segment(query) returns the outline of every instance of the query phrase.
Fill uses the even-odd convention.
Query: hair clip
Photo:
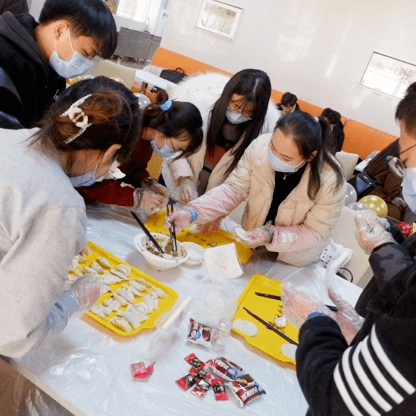
[[[80,128],[80,131],[74,135],[68,138],[64,143],[67,144],[71,143],[73,141],[83,133],[84,133],[87,128],[93,124],[88,122],[88,116],[84,112],[79,106],[80,105],[85,102],[85,100],[89,98],[93,94],[89,94],[74,102],[63,114],[62,112],[61,116],[67,116],[76,126]]]
[[[164,102],[164,103],[159,105],[159,106],[163,111],[167,111],[168,110],[172,107],[173,103],[172,100],[169,99]]]

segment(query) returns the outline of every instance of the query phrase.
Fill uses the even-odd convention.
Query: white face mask
[[[301,161],[298,165],[294,166],[287,163],[283,161],[274,154],[270,148],[268,148],[268,160],[270,165],[275,171],[285,173],[293,173],[297,171],[304,163],[304,161]]]
[[[61,76],[65,78],[72,78],[81,75],[91,68],[93,64],[93,62],[78,52],[74,50],[70,33],[69,32],[69,36],[71,47],[73,52],[71,56],[68,60],[65,60],[60,57],[57,52],[57,41],[55,41],[55,49],[50,58],[49,63],[52,68]]]
[[[98,178],[95,177],[95,173],[98,167],[98,163],[94,171],[88,172],[80,176],[73,177],[69,177],[70,181],[74,187],[79,187],[90,186],[97,182],[100,182],[104,180],[109,179],[113,180],[120,179],[126,176],[118,167],[120,164],[116,159],[112,164],[107,173]]]
[[[226,116],[229,122],[233,124],[240,124],[245,122],[251,120],[251,118],[243,115],[243,114],[240,113],[230,109],[227,109],[226,114]]]
[[[403,179],[402,186],[402,194],[405,201],[413,213],[416,213],[416,167],[412,168],[405,168],[405,175]]]

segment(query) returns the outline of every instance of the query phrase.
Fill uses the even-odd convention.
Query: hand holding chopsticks
[[[159,252],[163,254],[164,252],[163,250],[152,235],[141,220],[139,218],[134,211],[131,211],[132,216],[133,216],[143,230],[147,236],[152,242]]]

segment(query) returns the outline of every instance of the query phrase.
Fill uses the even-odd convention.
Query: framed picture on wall
[[[198,12],[194,26],[198,28],[229,39],[234,40],[242,14],[243,9],[217,0],[201,0],[200,6]]]
[[[411,84],[416,81],[416,65],[399,59],[376,52],[372,52],[372,54],[362,77],[360,81],[359,85],[396,98],[401,99],[404,97],[407,87]]]

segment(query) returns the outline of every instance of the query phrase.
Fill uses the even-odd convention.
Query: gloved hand
[[[175,229],[177,234],[182,228],[186,228],[187,227],[193,222],[191,213],[189,209],[184,208],[180,210],[174,211],[172,215],[166,217],[164,223],[165,227],[168,229],[172,228],[172,223],[174,222],[175,224]]]
[[[390,225],[387,219],[378,217],[376,213],[371,209],[367,209],[369,210],[364,210],[359,212],[354,218],[357,228],[361,228],[367,225],[372,225],[376,223],[377,223],[383,227],[383,229],[389,231]]]
[[[214,233],[219,230],[220,226],[221,219],[218,219],[211,222],[199,225],[198,228],[199,233],[209,235]]]
[[[290,322],[297,327],[300,327],[306,320],[310,313],[315,312],[320,312],[331,316],[331,313],[322,302],[312,296],[303,294],[288,283],[283,285],[283,292],[281,297],[284,313]]]
[[[397,243],[391,234],[392,233],[387,232],[380,223],[376,220],[370,224],[364,220],[362,222],[359,218],[358,222],[359,226],[357,226],[356,235],[357,241],[360,246],[365,252],[367,254],[371,254],[375,248],[383,244],[392,242],[393,243]]]
[[[134,204],[134,208],[141,208],[145,210],[147,214],[151,215],[157,210],[163,208],[163,205],[166,205],[167,201],[165,197],[161,194],[155,193],[151,190],[143,188],[136,188],[134,191],[134,198],[135,202]]]
[[[194,199],[196,199],[198,196],[197,188],[195,183],[191,178],[187,177],[183,178],[181,178],[179,182],[179,192],[180,202],[184,204],[186,204]]]
[[[362,327],[364,320],[355,310],[348,302],[343,299],[330,288],[328,290],[328,294],[330,298],[338,309],[338,310],[335,314],[335,318],[348,344],[350,344],[361,327]]]
[[[102,283],[98,280],[92,274],[80,278],[72,284],[70,290],[76,298],[79,304],[77,311],[75,314],[77,316],[81,316],[85,314],[99,299],[101,295],[101,289]]]
[[[240,237],[237,239],[244,244],[252,248],[255,248],[266,244],[271,243],[274,235],[274,229],[275,227],[271,225],[271,220],[269,222],[262,226],[250,231],[246,231],[247,239],[244,239]]]

